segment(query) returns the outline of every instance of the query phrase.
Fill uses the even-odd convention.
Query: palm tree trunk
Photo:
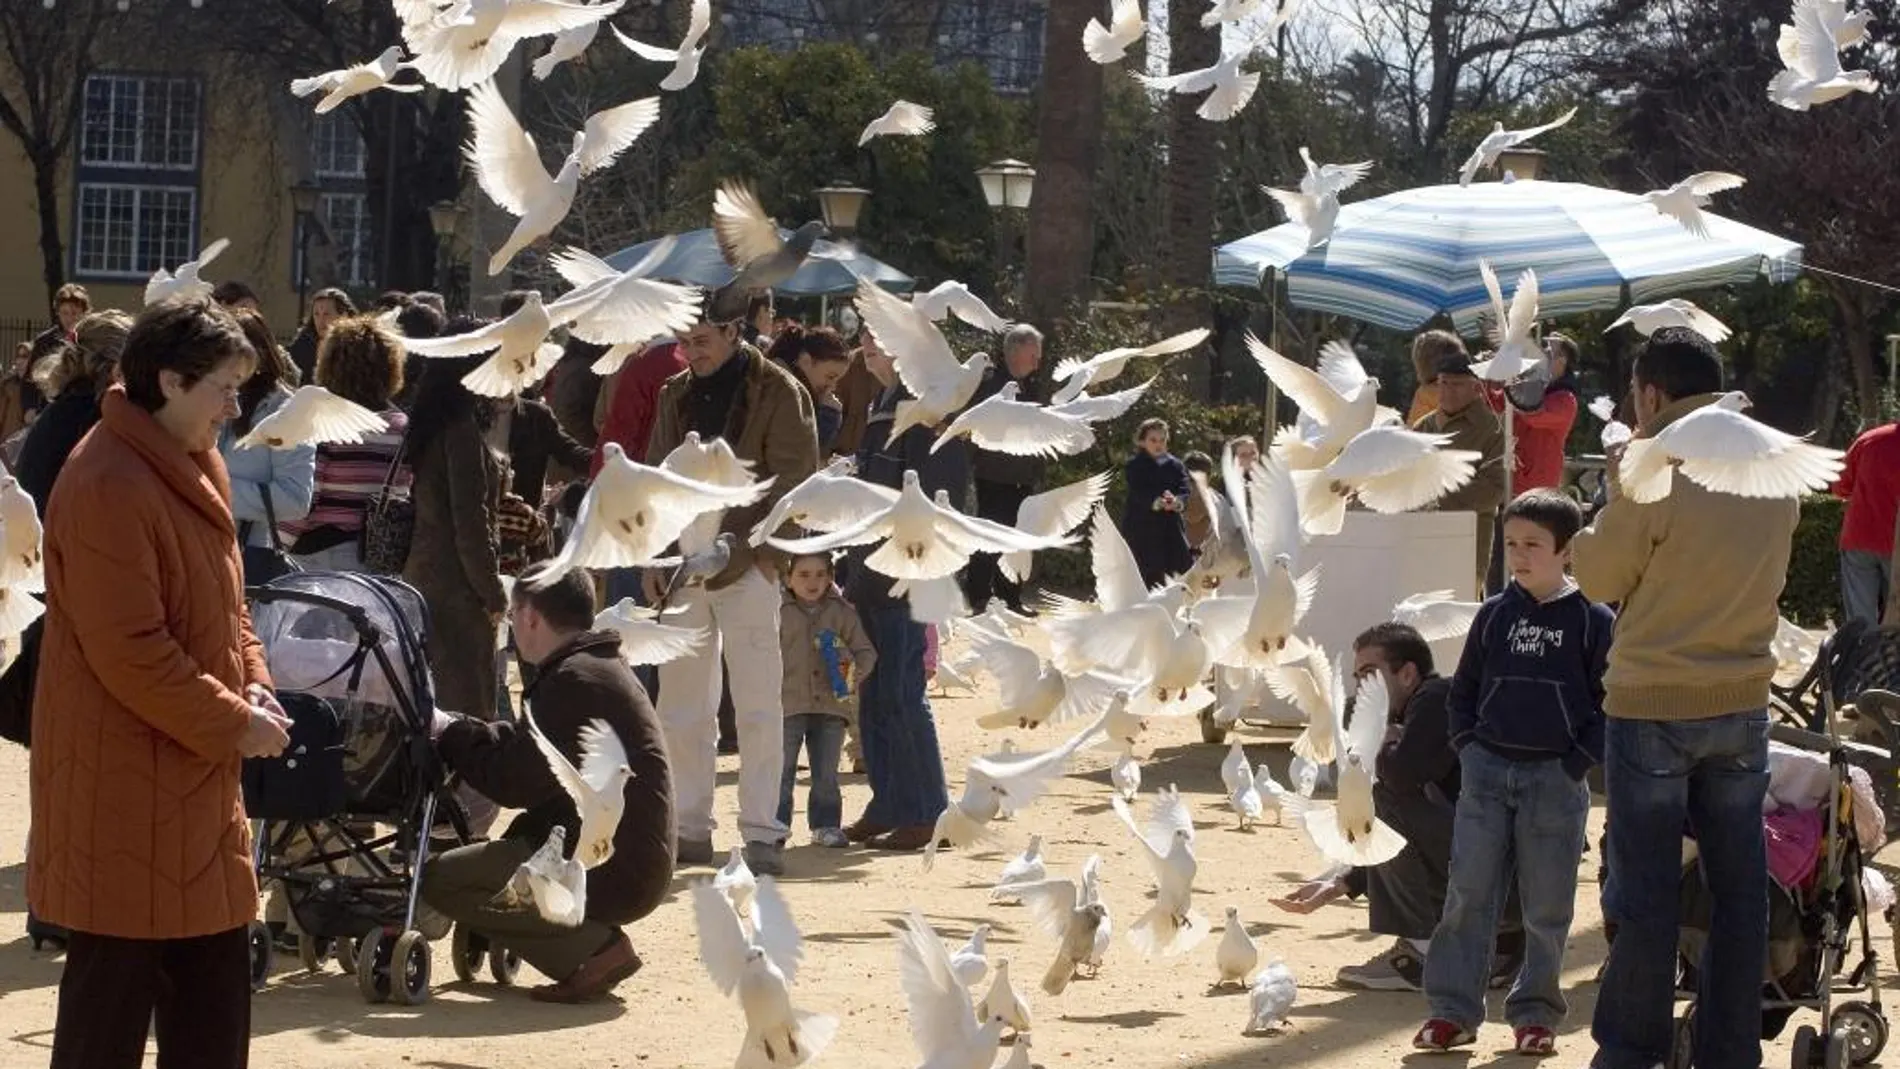
[[[1048,331],[1058,318],[1089,298],[1094,241],[1093,190],[1102,139],[1104,116],[1104,72],[1081,49],[1082,30],[1100,5],[1090,0],[1050,0],[1045,30],[1043,68],[1039,103],[1037,176],[1029,215],[1025,306],[1030,319]]]
[[[1217,125],[1197,116],[1201,96],[1175,94],[1169,99],[1169,150],[1166,183],[1168,197],[1166,235],[1168,245],[1163,270],[1172,299],[1161,315],[1164,335],[1206,324],[1209,318]],[[1207,6],[1205,0],[1169,0],[1170,68],[1175,72],[1211,67],[1220,58],[1220,30],[1200,27],[1200,19]],[[1205,363],[1197,362],[1187,366],[1199,369],[1200,391],[1206,393]]]

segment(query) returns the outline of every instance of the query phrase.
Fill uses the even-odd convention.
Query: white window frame
[[[375,253],[367,193],[357,192],[324,192],[321,197],[319,209],[321,221],[336,249],[337,281],[347,288],[364,288],[373,281]],[[347,200],[357,202],[357,229],[352,233],[342,232],[334,223],[333,204]]]
[[[198,191],[195,186],[137,183],[80,181],[76,192],[73,238],[73,263],[75,276],[92,278],[144,280],[160,267],[170,268],[191,259],[197,253],[199,217]],[[93,191],[130,191],[134,197],[131,267],[100,266],[104,260],[87,258],[108,255],[88,244],[87,195]],[[151,194],[181,195],[188,200],[190,219],[180,247],[168,251],[161,236],[157,260],[146,265],[139,262],[141,229],[144,213],[143,200]]]
[[[315,117],[311,131],[311,153],[315,175],[320,179],[362,179],[366,177],[367,145],[355,124],[344,111],[335,111]],[[356,167],[351,171],[326,167],[325,154],[322,150],[327,138],[335,139],[338,126],[347,133],[357,147]]]
[[[191,172],[197,169],[202,148],[203,97],[202,88],[196,79],[176,76],[99,73],[89,76],[82,90],[79,165],[83,168],[106,168],[151,171]],[[184,162],[164,161],[162,148],[157,154],[160,159],[148,159],[144,142],[146,130],[145,113],[152,95],[147,91],[154,85],[167,86],[166,103],[177,86],[188,86],[192,96],[189,159]],[[94,149],[101,147],[91,135],[91,128],[84,120],[95,83],[112,86],[114,104],[107,114],[111,115],[122,101],[119,96],[128,90],[134,94],[133,113],[133,157],[130,161],[111,158],[112,140],[108,131],[104,146],[105,156],[94,155]]]

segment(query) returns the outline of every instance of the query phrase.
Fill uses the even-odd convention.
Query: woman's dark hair
[[[207,297],[174,297],[145,308],[135,320],[118,365],[128,399],[151,413],[160,410],[167,403],[161,385],[161,373],[168,371],[178,375],[187,390],[234,357],[253,363],[256,357],[242,329],[230,311]]]
[[[794,368],[799,355],[809,356],[815,363],[850,361],[851,355],[841,335],[835,329],[828,327],[808,328],[796,322],[789,322],[775,337],[766,355],[788,368]]]
[[[485,430],[492,419],[493,407],[463,386],[462,379],[486,360],[490,353],[457,358],[431,358],[426,363],[411,406],[407,438],[409,456],[416,457],[445,429],[463,419],[472,419]],[[483,323],[469,317],[457,317],[448,324],[447,334],[461,334],[480,329]]]
[[[103,395],[113,380],[113,375],[133,324],[131,317],[115,308],[88,314],[76,324],[73,340],[40,359],[30,372],[32,380],[50,398],[72,389],[83,389],[96,396]]]
[[[378,412],[388,409],[391,399],[402,387],[406,353],[399,338],[378,323],[374,317],[353,317],[337,321],[320,343],[315,370],[315,382],[340,397]]]
[[[359,310],[350,296],[343,290],[332,286],[316,292],[310,299],[310,314],[307,318],[309,322],[314,323],[314,308],[317,301],[327,300],[335,304],[341,316],[350,317],[358,315]]]
[[[259,302],[260,298],[254,289],[244,282],[236,280],[227,280],[218,284],[212,291],[212,299],[221,305],[230,306],[246,301]]]
[[[256,410],[263,400],[280,387],[294,384],[296,376],[294,366],[273,336],[268,325],[260,315],[250,310],[234,309],[232,312],[256,357],[255,369],[239,391],[239,415],[233,424],[240,435],[247,434],[252,428]]]

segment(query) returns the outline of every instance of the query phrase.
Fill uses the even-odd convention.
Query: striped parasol
[[[1342,206],[1331,242],[1308,251],[1305,228],[1287,223],[1215,249],[1216,283],[1255,288],[1280,271],[1292,306],[1335,314],[1399,330],[1416,330],[1441,313],[1449,313],[1460,331],[1469,333],[1489,306],[1477,263],[1487,258],[1510,292],[1520,271],[1534,268],[1539,280],[1540,314],[1548,316],[1608,309],[1765,276],[1776,283],[1792,280],[1800,271],[1801,245],[1705,212],[1710,237],[1699,239],[1634,195],[1577,183],[1521,180],[1416,188]]]
[[[791,278],[773,289],[779,296],[804,297],[838,295],[856,292],[859,280],[867,277],[891,292],[908,293],[916,287],[912,277],[862,251],[857,245],[820,239],[814,245],[808,259]],[[729,284],[736,275],[721,255],[715,233],[709,228],[676,235],[673,250],[648,273],[648,277],[714,288]],[[657,243],[657,239],[620,250],[603,258],[616,270],[627,271],[644,259]],[[790,231],[780,228],[781,237],[789,236]]]

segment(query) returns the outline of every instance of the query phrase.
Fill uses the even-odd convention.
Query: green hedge
[[[1795,533],[1786,582],[1782,598],[1782,611],[1787,618],[1803,627],[1818,628],[1837,618],[1839,613],[1838,542],[1845,503],[1831,496],[1817,495],[1803,499],[1800,520]]]

